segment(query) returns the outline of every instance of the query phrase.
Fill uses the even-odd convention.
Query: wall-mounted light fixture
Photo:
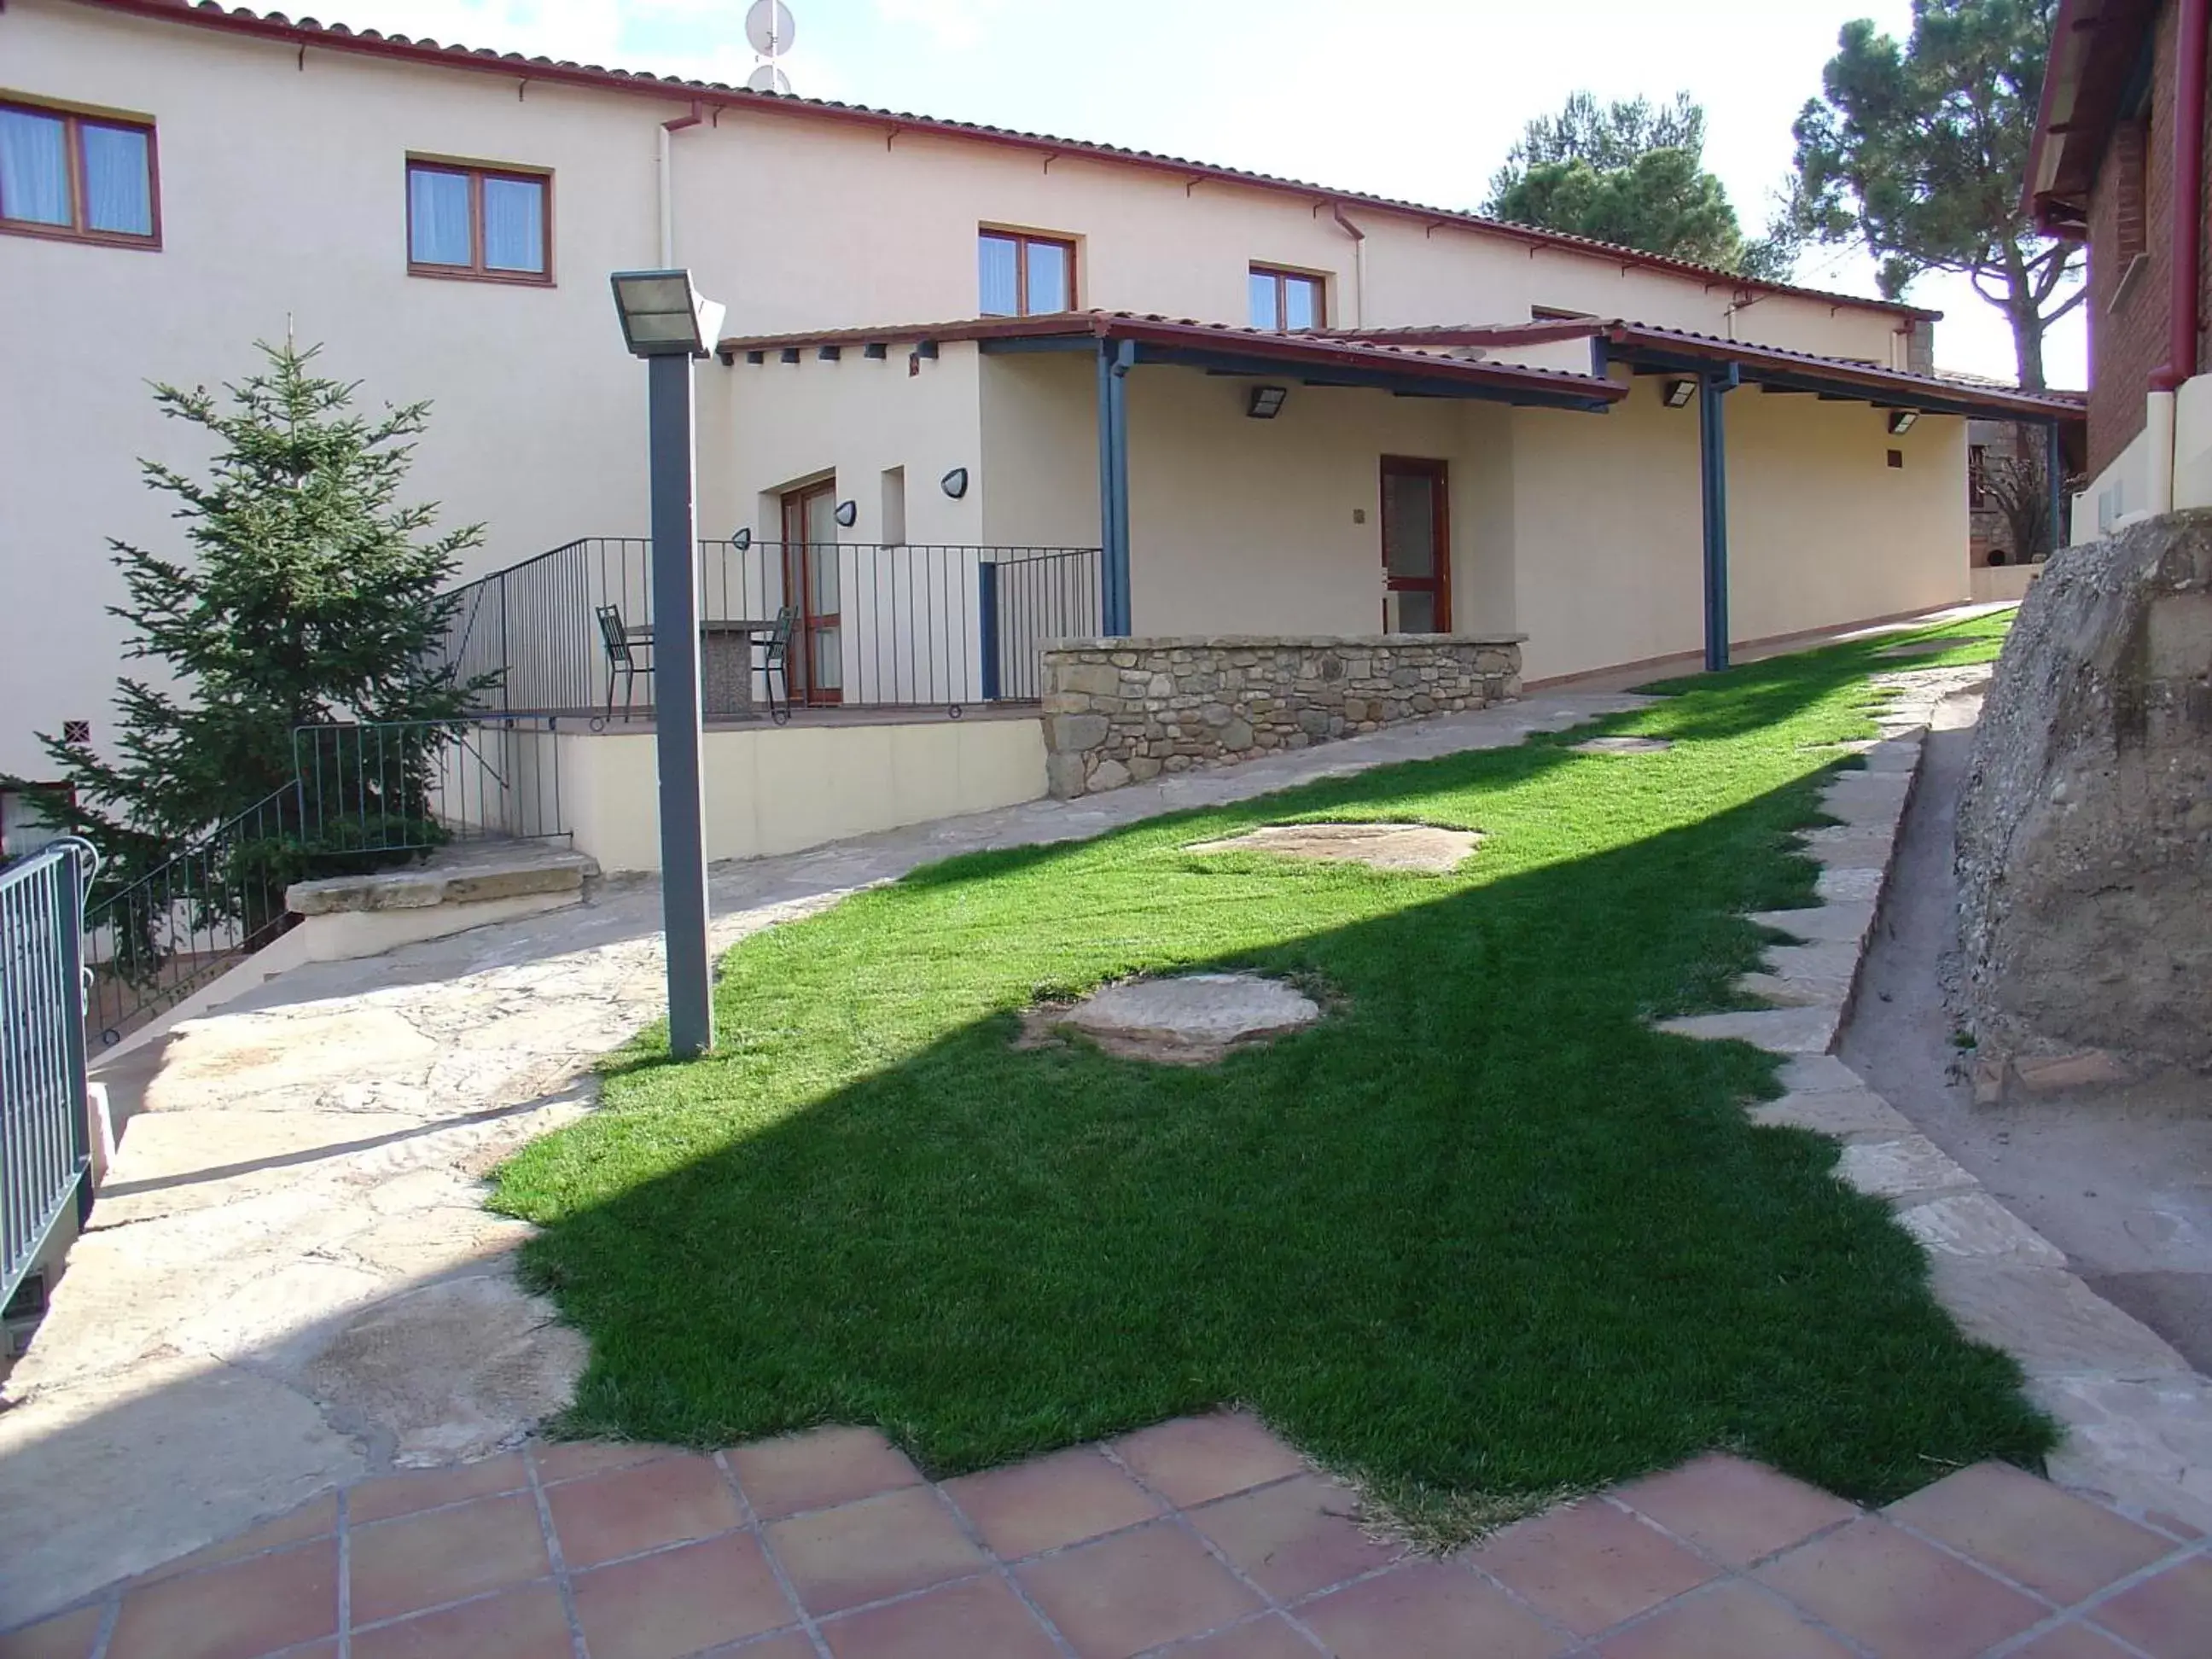
[[[1662,388],[1662,398],[1665,406],[1671,409],[1678,409],[1686,406],[1697,394],[1698,382],[1692,378],[1673,378],[1664,382]]]
[[[1919,417],[1918,411],[1906,409],[1896,409],[1889,413],[1887,424],[1888,432],[1893,435],[1900,435],[1911,429]]]
[[[963,498],[967,491],[969,480],[969,470],[964,465],[950,469],[940,479],[940,487],[948,497],[957,500]]]
[[[1286,399],[1287,389],[1282,386],[1261,385],[1251,388],[1247,413],[1249,417],[1256,419],[1273,419],[1279,414]]]
[[[742,551],[749,549],[752,540],[752,532],[750,527],[740,527],[734,532],[730,538],[732,547],[737,550]]]
[[[857,520],[857,504],[854,500],[848,499],[839,502],[833,512],[836,521],[841,527],[851,527]]]

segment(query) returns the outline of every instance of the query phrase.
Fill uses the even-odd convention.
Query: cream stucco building
[[[789,603],[801,612],[791,676],[799,704],[1006,711],[1005,733],[769,753],[769,731],[733,725],[716,739],[731,777],[839,775],[834,825],[790,807],[730,806],[715,851],[755,851],[1043,789],[1036,647],[1056,635],[1353,636],[1392,630],[1524,638],[1521,672],[1535,680],[1927,609],[1967,597],[1966,418],[2055,421],[2074,407],[1933,379],[1930,313],[1771,283],[1460,214],[1102,146],[413,42],[167,0],[9,0],[0,31],[0,550],[16,601],[0,611],[0,772],[38,777],[34,732],[79,722],[101,744],[120,648],[107,538],[164,545],[166,503],[140,486],[137,457],[193,465],[145,383],[212,383],[252,368],[251,342],[292,331],[375,400],[434,402],[411,490],[489,531],[471,579],[568,550],[471,592],[464,655],[509,671],[510,709],[635,712],[651,692],[620,684],[596,612],[643,624],[644,434],[645,378],[619,348],[608,272],[680,264],[729,309],[726,340],[698,376],[699,483],[708,615],[757,623]],[[650,848],[650,802],[622,812],[637,732],[567,736],[576,834]],[[769,690],[744,660],[740,703]],[[804,716],[781,738],[829,744]]]

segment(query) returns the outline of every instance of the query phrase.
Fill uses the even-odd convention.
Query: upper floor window
[[[1007,231],[985,230],[979,234],[980,313],[984,315],[1033,315],[1069,311],[1075,306],[1075,247],[1069,240]]]
[[[1284,331],[1325,327],[1324,279],[1317,276],[1258,265],[1250,267],[1248,282],[1249,325],[1255,329]]]
[[[551,283],[550,173],[437,161],[410,160],[407,167],[409,269],[412,274],[544,283]]]
[[[160,243],[154,129],[150,122],[57,106],[0,101],[0,229],[15,233],[150,247]]]

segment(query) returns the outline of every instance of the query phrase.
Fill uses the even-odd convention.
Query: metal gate
[[[82,1223],[91,1200],[82,947],[85,895],[99,860],[90,845],[66,838],[0,872],[0,1305],[12,1296],[69,1204],[75,1203]]]

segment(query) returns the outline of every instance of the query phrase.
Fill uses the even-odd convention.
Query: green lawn
[[[1875,1203],[1833,1181],[1833,1146],[1810,1133],[1749,1127],[1743,1104],[1778,1092],[1769,1056],[1656,1033],[1652,1018],[1729,1005],[1730,979],[1756,963],[1761,934],[1735,913],[1811,902],[1813,867],[1790,848],[1844,739],[1869,735],[1867,672],[1990,655],[2003,618],[1959,627],[1960,651],[1896,664],[1857,644],[1678,684],[1650,710],[1517,748],[1387,769],[1059,847],[960,857],[744,942],[720,965],[718,1057],[672,1066],[651,1035],[611,1062],[604,1110],[526,1149],[499,1172],[496,1204],[544,1225],[525,1264],[592,1344],[569,1431],[717,1443],[830,1420],[878,1424],[936,1473],[970,1469],[1228,1401],[1245,1402],[1323,1463],[1359,1475],[1413,1517],[1492,1513],[1731,1446],[1855,1498],[1881,1501],[1989,1455],[2033,1464],[2053,1440],[2005,1357],[1961,1339],[1929,1296],[1920,1252]],[[1310,1031],[1203,1070],[1118,1060],[1084,1046],[1017,1051],[1018,1010],[1121,975],[1236,965],[1280,974],[1328,994],[1331,1016]],[[1481,830],[1481,851],[1447,878],[1182,851],[1187,843],[1295,818],[1424,821]],[[1585,757],[1565,746],[1596,729],[1674,737],[1663,755]]]

